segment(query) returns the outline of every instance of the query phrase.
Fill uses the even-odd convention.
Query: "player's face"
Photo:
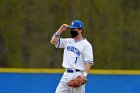
[[[79,33],[83,33],[81,28],[74,28],[70,29],[73,31],[77,31]]]
[[[79,33],[78,29],[79,30],[80,29],[74,28],[72,28],[70,32],[72,37],[75,38]]]

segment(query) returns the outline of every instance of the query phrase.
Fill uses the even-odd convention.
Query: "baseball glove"
[[[83,85],[87,82],[87,80],[85,76],[80,76],[76,77],[76,78],[69,81],[68,84],[69,87],[74,87],[75,88],[79,87]]]

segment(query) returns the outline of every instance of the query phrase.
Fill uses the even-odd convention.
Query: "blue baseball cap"
[[[70,24],[69,28],[84,28],[84,23],[83,22],[78,20],[73,20],[75,21],[72,21],[71,26]]]

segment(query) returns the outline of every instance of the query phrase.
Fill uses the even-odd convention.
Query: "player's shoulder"
[[[91,43],[85,38],[83,41],[84,43],[89,44]]]
[[[63,40],[68,41],[72,41],[74,39],[70,38],[62,38]]]
[[[87,46],[92,46],[90,42],[86,39],[84,39],[84,44]]]

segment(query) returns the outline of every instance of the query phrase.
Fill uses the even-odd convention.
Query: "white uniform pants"
[[[82,74],[82,72],[78,72],[70,73],[65,72],[62,77],[56,89],[56,92],[54,93],[85,93],[85,85],[82,86],[77,88],[68,87],[68,85],[67,85],[69,81],[70,80],[76,78],[77,76],[81,76]]]

